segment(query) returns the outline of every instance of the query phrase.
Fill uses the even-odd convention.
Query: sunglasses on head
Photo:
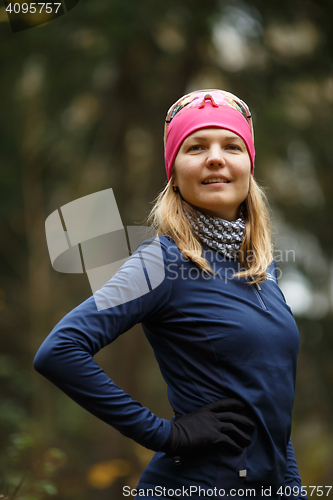
[[[173,118],[181,111],[185,108],[203,107],[207,99],[211,100],[212,105],[217,107],[221,105],[229,106],[240,112],[247,121],[251,129],[252,135],[254,137],[252,119],[251,113],[247,104],[236,96],[226,91],[215,89],[203,89],[186,94],[169,108],[165,121],[165,132],[164,136],[166,139],[168,128]]]

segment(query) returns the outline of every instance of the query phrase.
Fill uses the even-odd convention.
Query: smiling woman
[[[220,423],[230,419],[234,430],[226,431],[221,423],[220,434],[225,432],[243,449],[239,457],[231,456],[221,444],[220,453],[211,443],[218,441],[213,422],[204,419],[205,414],[193,411],[181,417],[176,413],[169,438],[162,449],[166,456],[157,453],[140,480],[140,486],[179,485],[200,484],[223,487],[224,494],[215,490],[216,498],[227,495],[239,498],[244,496],[246,488],[253,488],[251,496],[262,497],[265,486],[273,499],[286,487],[293,488],[293,498],[306,498],[301,483],[290,437],[292,406],[294,395],[296,361],[300,336],[290,311],[274,277],[273,282],[266,279],[270,272],[275,276],[275,262],[273,258],[267,197],[254,178],[254,134],[250,110],[246,104],[234,95],[221,90],[209,89],[186,94],[170,108],[167,114],[164,138],[166,167],[168,183],[157,199],[148,219],[162,238],[167,238],[188,261],[188,276],[197,267],[224,280],[223,295],[215,302],[210,294],[211,288],[201,279],[197,285],[187,285],[177,280],[170,300],[180,313],[175,327],[175,343],[189,342],[191,364],[196,358],[201,366],[199,379],[188,369],[186,382],[195,386],[192,399],[202,396],[204,401],[216,401],[198,411],[218,411]],[[219,385],[223,399],[219,403],[217,392],[213,398],[205,398],[208,388],[202,389],[214,372],[215,361],[205,358],[203,346],[199,343],[200,332],[205,332],[218,360]],[[242,412],[251,417],[256,427],[252,434],[251,422],[242,423],[233,415],[227,418],[221,403],[234,405],[233,396],[247,404]],[[182,469],[174,471],[165,457],[181,452],[187,457]],[[182,414],[187,413],[175,394],[180,392],[178,388],[170,391],[171,404]],[[249,284],[257,300],[256,306],[245,303]],[[186,317],[195,321],[186,333],[181,326]],[[237,434],[237,429],[251,434],[251,444],[247,443],[248,437]],[[224,267],[215,266],[219,255],[224,257]],[[211,329],[215,317],[219,317],[222,322]],[[228,271],[233,270],[232,280],[227,279]],[[208,456],[205,451],[213,449],[217,451]],[[202,457],[196,456],[196,450],[202,449]],[[163,343],[169,336],[161,332]],[[186,370],[186,363],[181,363],[182,370]],[[197,356],[195,343],[199,341]],[[156,358],[163,363],[163,355]],[[286,381],[281,385],[282,373]],[[178,383],[181,378],[179,374],[175,378]]]
[[[174,165],[173,186],[178,188],[184,199],[194,207],[210,215],[218,217],[231,221],[236,220],[240,215],[240,206],[248,194],[251,171],[251,163],[245,143],[239,136],[227,130],[218,128],[207,128],[190,134],[183,142],[176,157]]]
[[[62,319],[43,343],[35,358],[35,367],[83,407],[140,444],[156,452],[133,492],[124,491],[125,496],[136,494],[137,498],[200,499],[204,496],[217,499],[231,496],[237,500],[245,496],[260,497],[305,499],[290,437],[299,339],[297,326],[276,280],[276,265],[273,258],[266,198],[254,178],[254,148],[251,115],[247,105],[235,96],[221,90],[203,90],[184,96],[169,109],[165,129],[165,161],[168,183],[158,198],[149,218],[158,231],[158,238],[143,242],[113,277],[95,294],[110,307],[99,310],[92,296]],[[98,351],[137,323],[141,323],[168,386],[168,398],[176,415],[171,421],[158,417],[121,390],[98,366],[93,357]],[[121,301],[134,288],[141,291],[130,300]]]
[[[210,242],[215,249],[221,236],[215,237],[213,233],[207,238],[207,227],[201,227],[201,235],[205,233],[205,239],[195,236],[194,228],[198,234],[203,212],[206,218],[205,225],[215,226],[222,223],[228,227],[228,235],[224,242],[224,252],[238,259],[240,266],[235,276],[250,279],[252,283],[260,283],[265,280],[267,267],[273,260],[273,250],[270,231],[267,196],[254,179],[254,161],[255,155],[253,126],[250,110],[244,102],[229,92],[209,89],[190,93],[184,96],[168,110],[164,134],[166,172],[169,182],[157,199],[148,219],[160,235],[169,235],[177,245],[182,254],[191,260],[208,273],[212,272],[209,262],[203,257],[201,244]],[[216,182],[216,179],[222,179],[227,182]]]

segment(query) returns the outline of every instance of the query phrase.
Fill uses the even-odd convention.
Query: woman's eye
[[[202,149],[202,146],[200,145],[194,145],[190,147],[189,147],[188,151],[198,151]]]
[[[228,144],[227,149],[230,149],[236,151],[241,151],[241,150],[240,146],[233,144],[230,145],[229,146]]]

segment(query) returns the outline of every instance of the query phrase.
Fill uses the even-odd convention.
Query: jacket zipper
[[[251,285],[251,289],[253,290],[256,295],[261,306],[264,310],[268,310],[259,292],[260,289],[261,291],[261,288],[258,283],[254,284],[258,287],[253,286],[255,285]],[[246,277],[247,281],[251,281],[250,278]]]

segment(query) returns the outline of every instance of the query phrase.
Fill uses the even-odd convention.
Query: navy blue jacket
[[[224,259],[222,255],[204,246],[204,254],[216,275],[209,276],[181,254],[173,241],[165,236],[143,243],[104,287],[65,316],[55,327],[39,349],[34,362],[35,368],[86,409],[127,436],[156,452],[141,478],[138,488],[162,487],[175,489],[187,486],[224,490],[254,488],[258,497],[262,488],[272,488],[270,498],[282,498],[275,493],[280,488],[291,487],[295,494],[286,489],[287,498],[306,498],[301,492],[301,483],[290,438],[299,340],[299,333],[291,311],[277,283],[275,260],[267,268],[267,278],[259,287],[247,283],[245,279],[232,278],[233,272],[239,270],[237,262]],[[175,466],[172,458],[159,451],[169,436],[171,424],[168,420],[157,417],[119,388],[98,366],[93,357],[98,351],[135,325],[140,322],[153,350],[163,376],[167,384],[169,401],[175,411],[182,414],[187,413],[224,397],[235,397],[246,403],[244,413],[256,422],[251,444],[239,454],[224,450],[184,458],[180,466]],[[192,499],[203,497],[192,493]]]

